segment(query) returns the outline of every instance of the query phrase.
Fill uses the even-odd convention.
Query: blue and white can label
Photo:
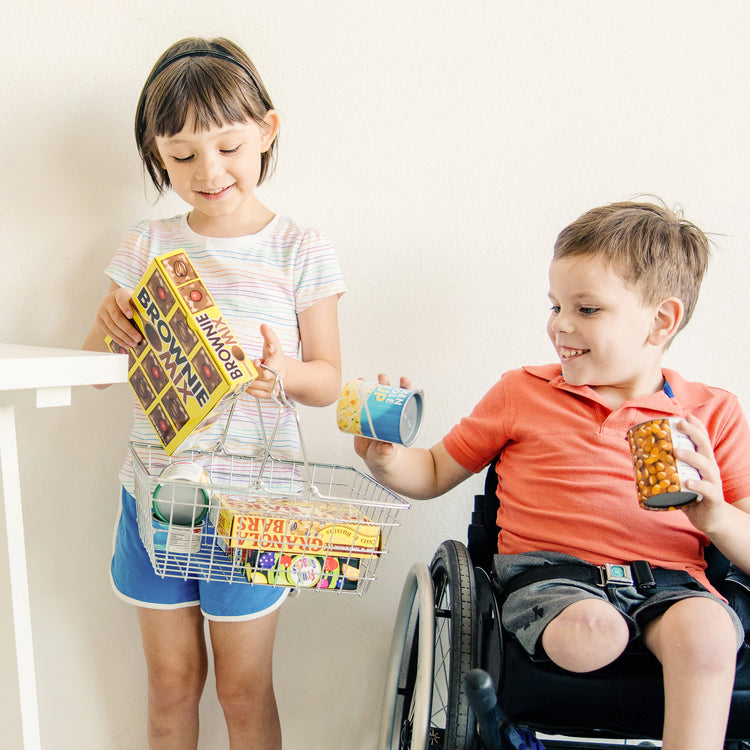
[[[421,425],[423,414],[423,394],[421,390],[404,389],[399,387],[365,382],[361,379],[351,380],[345,387],[337,403],[337,424],[341,431],[387,442],[398,443],[407,446],[414,442]]]

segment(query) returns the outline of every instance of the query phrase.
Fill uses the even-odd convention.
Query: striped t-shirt
[[[140,222],[127,234],[105,273],[119,286],[134,289],[153,257],[178,249],[186,252],[249,359],[261,358],[263,347],[260,325],[265,322],[275,331],[286,355],[299,359],[300,341],[297,314],[325,298],[344,293],[345,287],[339,263],[327,237],[316,230],[302,229],[287,217],[277,216],[260,232],[245,237],[217,238],[198,235],[189,227],[186,214],[166,219]],[[256,399],[243,394],[236,406],[225,445],[227,451],[256,454],[263,446]],[[299,453],[299,435],[293,415],[287,410],[283,415],[272,446],[272,455],[295,459]],[[134,421],[131,437],[132,441],[158,443],[152,428],[138,401],[134,398]],[[265,401],[263,418],[267,433],[274,426],[277,410],[276,403]],[[206,445],[214,445],[226,425],[221,417],[206,433]],[[129,489],[133,483],[129,455],[122,468],[121,480]]]

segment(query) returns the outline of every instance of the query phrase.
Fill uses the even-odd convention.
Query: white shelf
[[[8,543],[9,567],[23,739],[25,750],[41,750],[27,573],[15,420],[15,404],[22,403],[35,393],[37,407],[61,406],[70,404],[71,386],[123,382],[127,380],[127,355],[8,344],[0,344],[0,461]]]

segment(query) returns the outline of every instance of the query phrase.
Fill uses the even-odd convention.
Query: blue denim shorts
[[[646,595],[633,586],[618,586],[606,589],[598,585],[561,578],[554,578],[533,583],[510,593],[502,607],[503,626],[514,635],[533,659],[545,657],[541,646],[541,637],[547,625],[568,606],[581,599],[596,598],[608,601],[619,610],[629,627],[631,642],[639,637],[643,627],[677,601],[691,597],[711,598],[719,603],[727,610],[734,624],[738,650],[744,641],[744,629],[738,616],[727,603],[695,582],[695,586],[688,584],[661,587],[654,593]],[[494,559],[495,572],[501,585],[520,572],[538,567],[543,563],[582,563],[579,559],[563,553],[547,552],[531,552],[512,555],[496,555]]]
[[[171,609],[198,605],[207,619],[221,621],[241,621],[259,618],[279,608],[289,593],[289,588],[224,582],[162,577],[155,572],[139,534],[137,522],[135,498],[123,487],[121,495],[121,506],[115,533],[113,558],[110,565],[111,578],[115,591],[121,599],[137,606],[154,609]]]

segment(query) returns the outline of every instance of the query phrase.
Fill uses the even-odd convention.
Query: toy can
[[[196,526],[201,523],[208,510],[209,502],[209,490],[193,485],[198,484],[210,485],[210,479],[204,468],[195,462],[187,461],[180,461],[169,464],[159,475],[159,483],[153,492],[153,510],[155,518],[168,524],[183,526]]]
[[[639,503],[642,508],[649,510],[673,510],[689,505],[702,499],[701,495],[684,487],[687,479],[701,479],[700,474],[694,467],[674,457],[674,448],[681,448],[695,451],[695,446],[690,438],[678,429],[679,418],[662,418],[644,422],[631,427],[628,432],[628,439],[633,460]]]
[[[202,535],[202,525],[191,526],[170,524],[161,520],[154,515],[152,521],[154,550],[180,554],[196,554],[200,550]]]
[[[354,379],[346,385],[337,403],[337,423],[340,431],[388,442],[397,443],[407,446],[414,442],[421,425],[423,413],[423,394],[421,390],[413,390],[374,383],[367,383],[360,379]]]

